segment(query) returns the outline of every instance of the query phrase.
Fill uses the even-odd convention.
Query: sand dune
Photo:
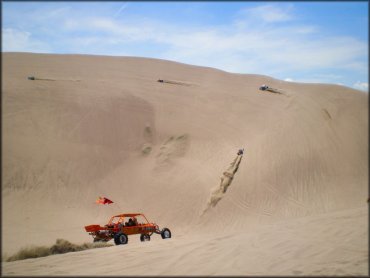
[[[142,243],[134,237],[127,246],[117,246],[15,262],[3,262],[3,275],[94,275],[199,275],[367,275],[368,266],[367,207],[368,189],[368,94],[342,86],[322,84],[304,84],[280,81],[266,76],[233,74],[213,69],[154,59],[76,55],[59,55],[3,53],[2,89],[3,145],[3,204],[2,247],[3,255],[10,255],[28,245],[52,245],[58,237],[77,243],[92,241],[83,227],[89,224],[105,224],[111,215],[124,212],[142,212],[161,227],[170,227],[173,237],[164,241],[159,237],[148,243]],[[95,202],[97,196],[105,196],[115,201],[111,206],[98,206]],[[260,84],[267,84],[283,94],[260,92]],[[194,84],[189,86],[161,83],[158,79]],[[244,157],[234,157],[240,147],[245,147]],[[20,235],[20,225],[27,231]],[[120,261],[121,254],[125,259],[125,266]],[[142,269],[142,259],[148,264]],[[29,75],[39,79],[28,80]],[[109,258],[109,265],[103,262]]]

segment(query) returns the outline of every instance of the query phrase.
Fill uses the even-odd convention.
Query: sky
[[[22,52],[72,54],[85,54],[121,56],[150,57],[215,68],[234,73],[267,75],[282,80],[298,82],[339,84],[368,92],[369,51],[368,34],[368,1],[328,2],[263,1],[253,2],[124,2],[22,2],[2,1],[2,52]]]

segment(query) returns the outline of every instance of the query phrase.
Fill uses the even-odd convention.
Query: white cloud
[[[343,77],[343,76],[336,74],[328,73],[324,73],[326,74],[316,74],[315,77],[317,77],[325,79],[335,80],[342,79]]]
[[[69,18],[65,20],[63,25],[65,29],[69,32],[82,32],[86,36],[93,33],[95,38],[97,33],[101,35],[102,41],[110,38],[120,42],[135,41],[147,41],[149,42],[155,40],[157,35],[156,28],[157,27],[155,23],[149,24],[145,22],[124,22],[116,20],[111,18],[105,17],[86,17],[82,18]]]
[[[363,82],[357,81],[354,85],[353,83],[353,87],[360,90],[364,91],[368,91],[369,87],[368,89],[368,84],[367,82]]]
[[[293,79],[291,78],[285,78],[284,81],[291,82],[293,82]]]
[[[288,30],[281,30],[277,29],[265,31],[261,29],[257,32],[253,30],[238,31],[228,34],[220,30],[189,31],[180,35],[172,34],[163,35],[171,49],[171,56],[182,61],[186,60],[190,58],[215,62],[214,60],[224,60],[225,64],[219,65],[221,69],[226,69],[233,72],[241,72],[264,73],[275,74],[282,70],[289,71],[315,70],[329,68],[341,69],[348,68],[351,62],[355,61],[360,57],[362,53],[366,53],[366,44],[350,38],[346,39],[330,38],[323,40],[311,41],[311,38],[297,38],[294,26]],[[358,69],[367,67],[364,62],[357,61]],[[266,36],[266,32],[270,33]],[[233,67],[229,67],[232,63]]]
[[[263,22],[272,23],[283,22],[293,20],[295,17],[293,13],[293,5],[284,5],[280,4],[281,5],[273,4],[262,5],[251,8],[245,9],[240,12],[240,16],[247,20],[251,19],[256,20],[262,20]]]
[[[211,26],[205,26],[194,28],[177,24],[170,25],[165,22],[161,22],[148,19],[132,20],[118,20],[106,17],[76,17],[66,19],[63,24],[69,32],[78,32],[86,35],[78,38],[68,38],[74,41],[74,47],[79,40],[84,47],[88,47],[90,41],[94,48],[99,43],[102,49],[106,47],[109,52],[109,45],[122,45],[123,47],[129,43],[145,43],[149,48],[151,44],[158,44],[162,46],[161,51],[157,53],[157,57],[192,64],[214,67],[232,72],[247,73],[259,73],[269,75],[275,75],[282,71],[290,71],[315,70],[328,68],[343,69],[351,68],[352,70],[363,71],[367,69],[366,64],[357,59],[367,51],[367,44],[350,37],[328,37],[319,39],[311,39],[318,30],[312,26],[296,26],[292,23],[287,26],[277,27],[256,23],[253,28],[246,26],[242,28],[235,25]],[[277,10],[270,5],[270,9],[265,7],[257,10]],[[147,54],[131,53],[135,56],[144,56]],[[287,15],[280,20],[291,18]],[[96,33],[101,33],[100,40]],[[118,53],[114,52],[109,55],[115,55]]]
[[[33,38],[30,32],[10,28],[6,28],[2,30],[2,50],[6,52],[8,51],[21,52],[34,52],[47,53],[51,51],[47,43],[37,40]]]

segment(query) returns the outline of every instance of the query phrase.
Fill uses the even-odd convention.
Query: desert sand
[[[267,76],[248,74],[233,74],[215,69],[147,58],[78,55],[57,55],[14,53],[2,53],[2,257],[2,275],[301,275],[368,275],[368,94],[339,85],[284,82]],[[83,229],[88,224],[105,224],[112,215],[126,212],[141,212],[161,227],[169,227],[173,238],[164,240],[155,234],[150,242],[140,242],[139,236],[129,236],[129,244],[5,263],[4,259],[23,247],[35,245],[52,245],[58,237],[76,243],[91,242],[92,238]],[[103,195],[115,202],[110,205],[97,205],[94,200]],[[279,94],[257,89],[263,83],[277,90]],[[243,157],[236,155],[239,148],[245,148]]]

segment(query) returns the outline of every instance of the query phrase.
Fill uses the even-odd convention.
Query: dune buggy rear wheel
[[[167,228],[163,228],[165,229],[162,229],[161,233],[162,239],[172,238],[171,237],[171,231]]]
[[[125,244],[129,243],[128,242],[128,238],[126,234],[122,233],[119,233],[114,236],[114,241],[116,245]]]
[[[150,235],[148,234],[141,234],[140,236],[140,240],[143,242],[144,241],[150,241]]]

